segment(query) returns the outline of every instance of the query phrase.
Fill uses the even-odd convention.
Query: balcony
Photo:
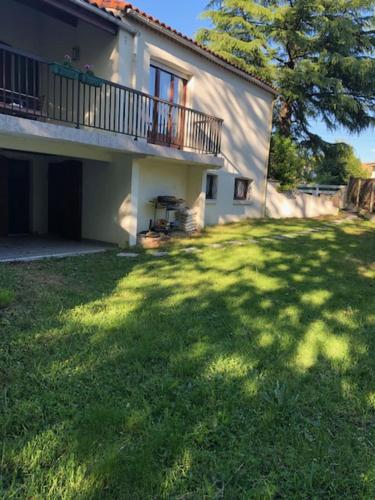
[[[217,156],[220,152],[223,120],[195,110],[168,102],[130,88],[99,78],[90,78],[84,73],[76,71],[68,71],[64,67],[0,44],[0,113],[13,115],[30,119],[64,124],[79,128],[86,127],[131,136],[135,139],[143,139],[150,143]]]

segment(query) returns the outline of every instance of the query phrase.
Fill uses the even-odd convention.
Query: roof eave
[[[125,30],[133,35],[138,32],[132,27],[130,23],[126,22],[123,18],[114,14],[106,8],[102,7],[95,3],[95,0],[69,0],[74,4],[79,6],[101,17],[114,24],[119,28]]]
[[[157,23],[128,7],[124,11],[124,16],[130,16],[137,21],[155,30],[172,39],[182,45],[198,53],[203,57],[210,60],[216,64],[235,74],[257,86],[276,97],[279,93],[275,89],[248,73],[226,62],[221,58],[208,51],[184,37]]]

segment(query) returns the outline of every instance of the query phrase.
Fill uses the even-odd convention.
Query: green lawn
[[[175,243],[167,257],[157,258],[145,253],[133,260],[118,259],[116,252],[28,264],[0,265],[0,286],[4,302],[0,309],[0,498],[134,499],[365,498],[375,498],[375,230],[368,222],[331,224],[328,230],[288,239],[260,239],[264,236],[298,233],[308,228],[323,227],[321,221],[256,221],[211,229],[203,238]],[[256,237],[259,242],[213,249],[205,244]],[[195,245],[203,248],[201,253],[184,253],[178,248]]]

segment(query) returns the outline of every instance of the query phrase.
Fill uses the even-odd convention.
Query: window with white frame
[[[218,176],[213,174],[207,174],[206,187],[206,200],[216,200],[217,198],[217,192]]]
[[[234,190],[234,200],[237,201],[248,201],[250,200],[251,192],[251,185],[253,181],[251,179],[241,178],[237,178],[235,179]]]

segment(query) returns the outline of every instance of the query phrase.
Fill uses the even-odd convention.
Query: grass
[[[145,253],[135,260],[118,259],[115,252],[36,263],[0,266],[0,284],[16,296],[0,314],[0,460],[1,498],[123,499],[364,498],[375,498],[375,232],[369,223],[330,225],[326,231],[283,240],[262,240],[242,246],[206,247],[207,243],[299,232],[323,224],[318,221],[256,221],[212,229],[199,240],[176,242],[167,258],[156,258]],[[178,251],[181,246],[202,246],[202,253],[190,254]]]
[[[2,288],[0,288],[0,309],[9,306],[10,304],[14,299],[14,293],[10,290]]]

